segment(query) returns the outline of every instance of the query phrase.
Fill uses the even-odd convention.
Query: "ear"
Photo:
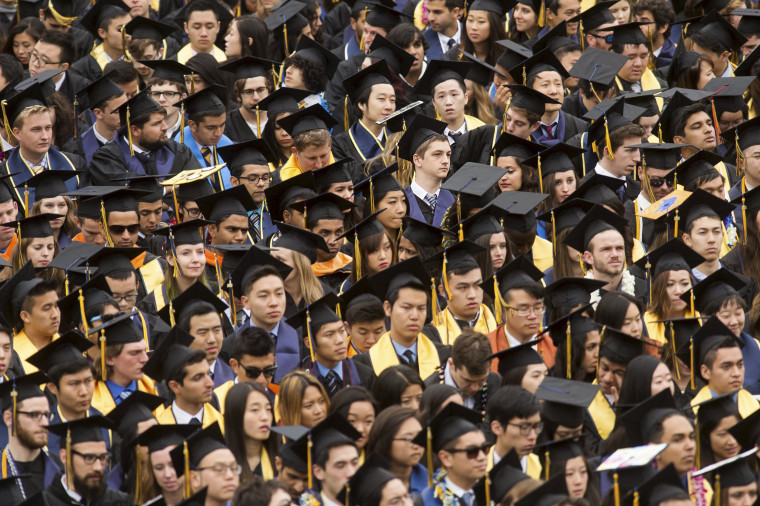
[[[311,348],[311,344],[308,335],[305,335],[303,338],[305,347],[309,349]]]
[[[64,70],[68,70],[70,66],[69,63],[62,63],[60,69]]]
[[[440,284],[437,286],[437,290],[438,294],[445,297],[444,288],[442,284]]]
[[[357,22],[354,18],[350,18],[350,24],[353,30],[356,31]]]
[[[344,326],[346,330],[347,335],[350,337],[351,333],[350,326],[347,321],[344,321]]]
[[[452,463],[452,454],[448,452],[440,449],[437,455],[442,465],[442,467],[450,467]]]
[[[3,418],[4,424],[9,428],[13,427],[12,426],[12,411],[13,410],[9,409],[3,412]]]
[[[321,466],[314,464],[312,467],[312,471],[313,477],[318,479],[320,482],[324,480],[325,475],[324,471]]]
[[[712,375],[710,369],[704,364],[703,363],[700,367],[700,371],[699,371],[703,378],[709,383],[710,380]]]
[[[283,463],[281,458],[279,456],[275,456],[275,467],[278,473],[278,476],[282,471],[283,467]]]
[[[13,136],[17,139],[20,132],[20,129],[16,127],[13,127],[12,130]],[[8,140],[10,140],[9,138]]]
[[[171,254],[171,252],[167,252],[167,254],[165,257],[165,259],[169,265],[169,266],[174,267],[174,255]]]
[[[213,238],[217,235],[217,226],[214,224],[210,224],[207,228],[210,236]]]
[[[100,38],[100,39],[105,40],[107,34],[106,30],[102,28],[98,28],[97,33]]]
[[[298,152],[295,146],[292,146],[291,148],[291,152],[295,159],[296,158],[297,160],[298,156]]]
[[[582,255],[583,259],[584,262],[589,265],[593,265],[593,257],[592,253],[588,251],[584,251]]]
[[[283,210],[283,222],[288,223],[290,223],[292,216],[291,212],[288,210]]]
[[[29,312],[25,311],[21,311],[20,313],[20,317],[22,321],[26,324],[31,323],[32,319],[31,315]]]
[[[498,437],[503,431],[502,432],[502,427],[500,423],[496,420],[492,420],[490,424],[490,427],[493,434]]]
[[[243,307],[244,308],[250,310],[248,299],[249,298],[245,295],[241,295],[240,298],[241,303]]]
[[[681,238],[684,243],[688,246],[691,247],[692,245],[692,240],[689,234],[685,233],[682,233],[682,237]]]
[[[610,159],[610,155],[609,157],[610,152],[608,148],[605,143],[603,150],[603,157],[606,159]]]
[[[239,366],[239,362],[234,358],[230,358],[228,363],[230,367],[234,370],[238,370],[237,369]]]
[[[253,45],[253,39],[252,37],[248,37],[248,44],[251,48]]]
[[[197,123],[193,120],[188,120],[187,123],[190,129],[193,133],[197,131]]]
[[[452,15],[458,20],[460,20],[462,16],[462,11],[459,7],[455,7],[455,8],[451,10]]]
[[[687,144],[687,143],[683,137],[679,136],[674,136],[673,138],[673,142],[676,144]]]
[[[238,178],[234,176],[230,176],[230,183],[234,188],[234,186],[238,186],[240,184]]]
[[[414,165],[415,168],[417,168],[421,167],[421,159],[422,159],[419,155],[415,153],[413,156],[413,160],[412,161]]]
[[[539,129],[540,125],[540,121],[538,122],[537,122],[532,126],[530,127],[530,131],[531,133],[534,132]]]
[[[643,181],[644,177],[644,172],[642,167],[638,167],[637,170],[639,181]]]
[[[384,300],[383,305],[386,317],[388,317],[388,319],[391,315],[391,306],[389,302]]]
[[[49,382],[48,384],[47,382],[47,387],[51,394],[52,393],[56,398],[58,395],[58,390],[56,386],[53,382]]]
[[[67,453],[65,447],[65,446],[59,449],[59,457],[62,463],[64,463],[64,467],[65,466]],[[70,471],[68,470],[64,470],[68,472]]]
[[[657,30],[659,34],[664,35],[670,26],[669,24],[666,24],[664,25],[658,29]]]
[[[173,380],[171,380],[166,384],[175,396],[176,397],[181,390],[181,385],[177,382]]]
[[[186,34],[188,31],[188,26],[187,22],[184,22],[183,24],[183,28]]]
[[[201,488],[201,481],[200,472],[195,470],[190,470],[190,481],[191,489],[193,493]]]
[[[723,61],[725,62],[729,60],[731,53],[728,51],[724,51],[720,56],[721,61]]]

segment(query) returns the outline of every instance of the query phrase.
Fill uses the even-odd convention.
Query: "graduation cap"
[[[671,238],[668,242],[653,250],[646,252],[644,256],[634,263],[646,272],[650,287],[649,293],[652,293],[651,285],[656,277],[665,272],[672,271],[686,271],[691,272],[692,269],[705,261],[704,257],[697,253],[679,239],[677,238]]]
[[[333,193],[324,193],[306,200],[293,203],[291,206],[304,215],[304,222],[305,228],[309,228],[307,224],[313,224],[320,220],[344,220],[344,211],[354,208],[355,204]]]
[[[731,15],[741,16],[737,29],[739,32],[748,37],[755,35],[760,34],[760,10],[756,9],[734,9]]]
[[[721,134],[727,143],[733,143],[737,153],[737,165],[744,157],[743,152],[750,147],[760,144],[760,119],[755,118],[745,121],[739,125]],[[732,78],[737,80],[737,77]]]
[[[7,325],[14,329],[19,320],[19,315],[24,301],[29,291],[44,281],[40,278],[37,278],[31,260],[24,264],[13,276],[0,286],[0,301],[2,301],[2,315]]]
[[[339,494],[337,498],[340,503],[349,506],[364,506],[375,503],[373,501],[382,494],[382,488],[390,481],[397,477],[388,470],[388,462],[377,454],[372,452],[365,460],[363,464],[349,480]]]
[[[729,431],[737,441],[741,447],[746,449],[755,448],[760,440],[760,414],[760,410],[757,410],[745,418],[740,420],[737,424],[730,428]]]
[[[288,55],[295,49],[289,46],[290,42],[294,42],[295,38],[288,40],[295,34],[300,34],[303,29],[308,25],[308,20],[300,13],[306,6],[306,4],[298,1],[290,1],[283,3],[279,2],[280,7],[271,11],[268,17],[264,21],[267,27],[267,31],[272,34],[279,30],[283,31],[284,53]]]
[[[407,129],[407,125],[418,115],[418,111],[414,110],[416,109],[424,104],[420,99],[397,110],[393,113],[377,121],[376,124],[387,127],[391,133],[400,132],[405,132]]]
[[[513,448],[496,464],[493,467],[473,488],[475,494],[476,504],[500,504],[506,494],[519,482],[530,478],[527,474],[523,473],[520,458]]]
[[[717,316],[712,316],[699,330],[692,335],[690,341],[685,345],[691,347],[691,351],[689,354],[689,364],[691,371],[691,384],[694,385],[694,380],[695,374],[700,374],[700,366],[704,363],[707,353],[726,340],[734,340],[741,349],[743,343],[738,340],[730,329],[720,322]]]
[[[225,218],[230,215],[238,215],[248,217],[248,211],[252,211],[257,207],[246,188],[241,185],[223,191],[199,198],[195,201],[206,219],[218,224]]]
[[[540,338],[515,346],[510,347],[490,355],[486,360],[498,359],[498,371],[500,375],[504,375],[513,369],[534,364],[543,364],[544,362],[540,354],[534,348],[545,338],[541,337]]]
[[[76,21],[80,14],[78,11],[79,7],[76,3],[65,0],[48,0],[47,5],[47,9],[58,23],[68,28]]]
[[[515,506],[551,506],[557,504],[559,501],[568,497],[567,485],[564,473],[559,473],[528,494],[523,497],[519,500],[515,502]]]
[[[538,91],[523,85],[506,85],[512,92],[512,98],[509,106],[524,109],[539,116],[544,116],[546,104],[560,104],[559,102]]]
[[[609,456],[597,467],[596,472],[608,471],[613,475],[609,477],[613,483],[614,497],[619,497],[626,492],[635,490],[648,479],[656,475],[655,462],[656,457],[663,452],[667,445],[666,443],[619,449]],[[614,503],[619,504],[619,499]]]
[[[669,68],[668,66],[667,79],[668,83],[674,84],[680,74],[681,75],[687,71],[700,60],[701,54],[695,51],[684,51],[674,55]]]
[[[290,136],[294,138],[303,133],[314,130],[329,130],[339,123],[319,104],[316,104],[300,110],[286,117],[281,118],[277,121],[280,126],[287,131]]]
[[[0,108],[2,109],[3,121],[8,139],[13,139],[12,129],[15,121],[22,111],[29,107],[36,106],[42,106],[47,107],[45,97],[43,94],[42,87],[38,84],[34,84],[24,90],[19,91],[7,99],[0,101]]]
[[[564,230],[575,227],[589,212],[594,207],[595,203],[579,198],[568,198],[561,204],[555,208],[538,216],[537,219],[542,221],[551,225],[552,229],[552,241],[554,249],[556,252],[557,239],[558,235]]]
[[[711,11],[702,18],[698,32],[721,44],[726,50],[739,51],[742,45],[747,42],[747,38],[743,35],[728,21],[719,12]]]
[[[72,464],[74,452],[71,447],[76,444],[92,442],[104,442],[103,429],[114,429],[114,424],[101,414],[73,420],[66,421],[48,426],[49,432],[57,435],[65,442],[66,458],[66,469],[73,469]],[[74,487],[74,472],[66,473],[67,479],[67,485],[71,491]]]
[[[328,291],[328,293],[319,299],[308,305],[287,319],[287,323],[294,328],[305,329],[308,338],[310,357],[313,364],[316,360],[314,350],[316,346],[315,338],[321,327],[328,323],[341,322],[342,318],[334,311],[340,301],[338,297],[333,291]]]
[[[264,266],[270,266],[275,268],[283,280],[289,275],[292,269],[287,265],[273,257],[269,252],[257,247],[250,247],[246,253],[241,257],[229,277],[229,283],[232,289],[231,300],[244,294],[243,288],[258,269]]]
[[[650,90],[648,91],[634,92],[624,93],[621,98],[624,102],[626,106],[631,105],[636,107],[640,107],[644,111],[638,116],[647,116],[645,117],[659,116],[660,110],[656,97],[662,90]],[[628,111],[631,109],[627,106],[624,114],[630,118]]]
[[[612,327],[606,326],[602,328],[601,337],[600,350],[608,350],[613,353],[618,357],[625,359],[625,363],[644,353],[644,345],[649,344],[648,342],[641,339],[638,339]]]
[[[496,41],[496,42],[505,49],[505,50],[498,59],[496,64],[508,70],[519,65],[524,61],[533,55],[533,51],[519,43],[507,39]],[[543,5],[543,0],[538,0],[539,4]]]
[[[703,312],[706,306],[719,299],[721,299],[729,295],[734,295],[745,287],[745,282],[735,274],[727,269],[719,269],[698,283],[690,290],[681,296],[682,299],[693,306],[698,312]]]
[[[597,29],[605,24],[616,23],[616,20],[610,9],[615,3],[614,1],[602,1],[585,10],[578,15],[570,19],[570,22],[579,22],[579,34],[578,38],[585,44],[585,38],[584,33],[588,33]],[[586,51],[596,48],[586,48]]]
[[[35,238],[44,238],[53,236],[53,232],[50,223],[51,220],[63,217],[60,215],[46,213],[33,216],[12,222],[2,224],[1,226],[16,229],[19,239],[24,238],[28,239]]]
[[[174,60],[165,59],[167,60],[141,60],[138,62],[154,70],[152,77],[167,80],[185,86],[185,76],[189,76],[197,73],[191,68]]]
[[[170,332],[158,345],[153,352],[143,368],[143,372],[154,380],[159,381],[163,380],[167,382],[181,372],[192,355],[197,351],[190,348],[195,338],[177,326],[173,326]]]
[[[409,240],[419,251],[420,247],[433,248],[439,247],[442,245],[444,238],[450,235],[448,231],[433,226],[427,223],[408,216],[402,217],[402,231],[401,236]]]
[[[218,422],[214,422],[213,424],[192,434],[169,453],[172,461],[172,465],[176,471],[178,477],[185,476],[184,492],[183,493],[186,498],[191,496],[189,471],[198,467],[205,456],[215,451],[222,449],[228,449],[220,426]]]
[[[130,11],[130,7],[120,0],[100,0],[89,9],[79,20],[80,25],[96,37],[98,37],[98,28],[104,28],[103,24],[107,18],[117,15],[127,15]]]
[[[341,60],[327,48],[323,46],[309,37],[301,36],[295,50],[295,54],[299,55],[325,71],[326,75],[330,76],[334,74]]]
[[[299,198],[303,200],[306,200],[316,196],[315,180],[312,171],[307,171],[270,187],[265,190],[265,196],[266,204],[273,221],[281,221],[283,218],[283,211],[289,208],[295,199]]]
[[[449,286],[448,272],[451,269],[457,270],[462,269],[481,269],[476,259],[478,255],[486,251],[486,248],[466,239],[455,243],[449,247],[445,247],[438,253],[426,260],[429,265],[441,266],[442,278],[445,295],[448,301],[452,298],[452,292]],[[433,311],[434,320],[438,311]]]
[[[391,75],[387,64],[384,60],[380,60],[362,69],[343,80],[343,84],[352,103],[355,105],[362,94],[376,84],[391,84]],[[307,38],[302,38],[302,40],[312,40]]]
[[[594,89],[594,85],[601,86],[604,90],[612,86],[618,73],[629,59],[626,56],[611,52],[590,47],[585,50],[583,54],[576,62],[569,72],[570,76],[588,81],[595,96],[601,102],[601,98]],[[611,14],[607,5],[610,2],[604,2],[591,8],[603,6],[604,12]]]
[[[492,65],[463,50],[460,47],[459,52],[475,64],[471,69],[466,78],[471,81],[478,83],[487,88],[492,84],[494,74],[498,74],[505,80],[506,76]]]
[[[612,26],[605,29],[612,32],[612,44],[621,46],[626,45],[634,45],[647,44],[648,40],[641,27],[651,23],[646,22],[631,22]]]
[[[674,237],[676,237],[680,226],[682,230],[688,230],[693,221],[699,218],[707,216],[712,217],[716,217],[722,221],[736,209],[732,204],[700,189],[696,189],[688,198],[672,211],[665,215],[664,219],[666,223],[674,228]]]
[[[129,271],[134,271],[135,267],[131,261],[147,250],[140,248],[123,248],[109,247],[107,248],[101,248],[96,251],[83,262],[88,266],[94,266],[98,268],[98,274],[102,274],[106,276],[115,272],[124,270]]]
[[[69,363],[76,360],[85,359],[83,353],[92,347],[92,343],[86,339],[82,333],[77,330],[70,330],[36,352],[27,359],[28,362],[47,374],[53,368],[57,365]]]
[[[134,152],[131,133],[131,124],[134,120],[155,112],[163,111],[161,105],[153,99],[150,93],[150,86],[146,86],[145,88],[117,108],[119,115],[121,125],[126,127],[130,149],[130,154],[134,157]],[[116,2],[121,0],[112,0]]]
[[[337,183],[347,183],[352,182],[352,175],[348,164],[353,161],[351,158],[343,158],[321,168],[310,171],[314,178],[315,185],[318,191],[325,192],[329,190],[330,186]]]
[[[179,321],[183,320],[185,315],[202,302],[211,305],[216,313],[222,313],[227,309],[228,305],[202,283],[197,281],[173,299],[156,313],[160,318],[173,326]]]
[[[724,418],[731,416],[735,416],[739,421],[742,418],[739,412],[737,403],[734,399],[739,390],[739,388],[726,393],[712,397],[693,406],[696,416],[696,421],[695,426],[700,427],[715,426]]]
[[[162,187],[157,182],[167,176],[163,175],[149,175],[127,174],[125,177],[116,179],[113,181],[123,181],[128,188],[135,190],[140,190],[145,193],[135,195],[137,202],[150,203],[156,202],[162,200],[164,192]]]
[[[681,149],[684,145],[672,143],[641,143],[632,145],[625,147],[636,148],[640,149],[642,167],[645,172],[647,167],[651,167],[660,170],[670,170],[674,169],[681,159]]]
[[[533,451],[538,455],[543,457],[543,465],[542,472],[548,480],[553,474],[553,468],[562,470],[561,475],[564,475],[564,467],[552,467],[558,464],[562,464],[571,459],[577,457],[584,456],[582,445],[583,433],[580,437],[574,436],[556,440],[547,441],[534,447]],[[574,427],[583,423],[582,418],[580,423],[572,427]],[[583,412],[585,416],[585,408]]]
[[[47,383],[50,379],[43,373],[38,371],[33,373],[8,379],[0,385],[0,403],[3,411],[12,409],[13,413],[12,422],[12,435],[16,435],[17,414],[18,410],[17,407],[18,403],[28,399],[39,397],[45,397],[45,395],[39,387],[39,385]]]
[[[728,78],[716,77],[707,82],[702,90],[713,92],[710,96],[711,101],[717,110],[718,115],[722,112],[727,110],[733,112],[740,111],[746,104],[743,97],[749,86],[755,79],[750,76],[736,76]]]
[[[471,432],[480,431],[479,426],[481,419],[480,414],[455,403],[449,403],[436,415],[428,423],[428,430],[423,429],[414,439],[413,443],[426,448],[429,465],[433,456],[452,442],[462,436]],[[429,468],[429,477],[433,469]]]
[[[122,314],[106,322],[101,326],[97,328],[88,330],[88,334],[98,333],[97,340],[100,351],[100,355],[102,375],[102,381],[106,380],[105,348],[108,346],[120,345],[139,342],[144,339],[142,332],[135,324],[132,319],[137,313],[137,310],[130,313]]]
[[[760,49],[756,48],[741,61],[734,70],[734,76],[755,76],[758,72],[756,68],[756,64],[760,56]]]
[[[86,260],[103,247],[95,244],[73,241],[61,250],[61,251],[48,265],[48,267],[61,269],[65,271],[66,276],[65,289],[64,294],[69,294],[69,277],[83,274],[84,276],[79,284],[84,283],[91,272],[88,272],[89,269],[79,267],[80,263]]]
[[[503,299],[506,293],[513,288],[517,288],[528,285],[533,285],[540,282],[543,277],[543,273],[524,255],[520,255],[493,273],[491,279],[484,280],[481,286],[486,294],[487,294],[494,300],[494,304],[497,321],[501,321],[502,307],[504,306]]]
[[[693,476],[708,476],[712,475],[714,483],[719,484],[721,488],[726,489],[733,487],[737,487],[746,486],[756,482],[755,472],[749,460],[756,454],[756,448],[751,448],[735,456],[704,467],[696,472],[692,473]]]
[[[493,206],[497,207],[502,210],[505,214],[500,218],[504,228],[526,233],[536,228],[535,210],[548,196],[547,194],[530,192],[516,191],[507,191],[499,194],[492,202]]]
[[[58,301],[58,305],[61,311],[61,320],[83,325],[84,333],[87,334],[90,323],[90,319],[87,315],[89,311],[98,306],[109,303],[115,304],[110,289],[107,282],[102,274],[98,274],[88,279],[74,290],[69,293]]]
[[[178,29],[176,27],[147,17],[137,16],[124,26],[124,32],[131,36],[132,40],[143,39],[149,39],[155,41],[161,42]]]
[[[554,55],[552,51],[548,48],[534,54],[517,65],[509,69],[509,73],[518,84],[526,85],[529,78],[541,72],[550,71],[559,73],[563,80],[570,76],[561,63]]]
[[[148,420],[155,419],[153,411],[163,404],[163,398],[138,390],[132,393],[105,416],[116,425],[115,431],[122,436],[139,423]]]
[[[581,305],[587,305],[590,301],[591,293],[604,287],[606,283],[603,281],[587,278],[563,277],[554,281],[545,288],[545,300],[549,302],[554,308],[563,307],[575,307]]]
[[[458,82],[463,83],[474,64],[473,62],[442,60],[433,60],[429,62],[424,74],[420,78],[414,86],[414,91],[419,94],[426,95],[433,95],[436,86],[444,82],[452,79]]]
[[[402,136],[399,140],[397,146],[397,153],[398,157],[411,162],[414,155],[422,144],[432,137],[444,135],[447,125],[446,123],[421,114],[415,117]]]
[[[412,20],[410,16],[400,11],[395,9],[395,3],[391,1],[380,1],[369,1],[365,2],[368,9],[365,20],[370,26],[382,28],[389,31],[394,27],[403,22]]]
[[[246,165],[253,165],[268,166],[268,164],[277,164],[277,159],[266,141],[262,139],[252,139],[247,141],[217,148],[218,153],[225,161],[230,170],[244,167]]]
[[[564,373],[565,377],[569,380],[573,379],[572,362],[572,358],[573,340],[579,343],[581,348],[585,347],[586,337],[589,332],[600,330],[601,325],[586,316],[592,305],[587,304],[549,324],[545,329],[549,334],[554,344],[558,349],[562,346],[565,346],[566,356],[566,371],[559,371],[560,374]]]
[[[539,191],[543,194],[543,177],[552,174],[574,170],[572,159],[583,154],[583,149],[564,143],[560,142],[552,146],[543,150],[534,156],[524,161],[525,165],[537,168],[539,184]]]
[[[377,234],[385,233],[385,229],[382,223],[376,217],[386,209],[382,209],[373,213],[345,232],[340,238],[345,238],[347,242],[354,245],[354,265],[356,272],[356,278],[362,278],[362,266],[360,260],[361,256],[360,251],[360,241]]]
[[[210,114],[219,115],[226,112],[226,107],[221,98],[224,88],[218,85],[211,85],[188,96],[177,104],[174,105],[183,109],[189,117],[201,114]]]
[[[754,214],[760,210],[760,191],[755,191],[759,188],[756,187],[731,200],[731,203],[741,207],[743,222],[747,224],[747,214]],[[744,227],[744,243],[747,244],[747,226]]]
[[[674,413],[680,413],[677,407],[670,389],[665,389],[659,393],[650,397],[628,409],[625,413],[621,414],[619,419],[631,441],[638,445],[644,445],[650,443],[649,438],[653,429],[664,416]]]
[[[76,92],[76,97],[78,104],[80,110],[99,108],[108,100],[114,97],[121,96],[125,91],[110,78],[115,76],[116,71],[111,71]],[[145,19],[141,17],[135,19]]]
[[[627,223],[625,219],[606,209],[603,205],[597,204],[592,208],[591,212],[584,217],[567,236],[564,241],[565,244],[573,248],[581,254],[587,250],[592,239],[597,235],[603,232],[611,230],[617,230],[622,236]]]
[[[541,414],[542,418],[550,420],[555,424],[570,428],[574,428],[583,424],[585,418],[586,410],[600,389],[599,385],[594,385],[583,382],[549,376],[547,376],[538,388],[535,394],[538,399],[542,400]]]
[[[379,34],[373,39],[369,54],[373,58],[382,58],[391,70],[402,76],[407,74],[414,63],[415,58],[404,49]]]
[[[518,3],[516,0],[475,0],[467,6],[467,12],[476,11],[484,11],[496,13],[500,17],[504,16],[509,11]]]
[[[464,232],[464,239],[467,241],[474,241],[480,237],[497,233],[504,233],[504,228],[500,222],[507,213],[499,207],[490,204],[473,215],[466,218],[462,221]]]
[[[274,118],[281,113],[296,113],[299,109],[299,103],[313,93],[311,91],[292,88],[281,87],[272,92],[266,97],[256,104],[259,109],[267,111],[269,117]]]
[[[260,77],[264,77],[268,79],[273,79],[273,74],[274,70],[279,64],[275,61],[254,56],[247,55],[240,58],[219,65],[218,70],[225,71],[234,74],[235,81],[251,78]],[[309,37],[302,37],[303,40]]]
[[[673,142],[677,125],[684,120],[685,108],[697,102],[689,98],[680,91],[675,91],[665,107],[662,111],[661,116],[652,131],[658,132],[659,138],[661,142],[666,142],[671,143]]]
[[[456,205],[457,219],[459,223],[466,215],[462,212],[462,208],[477,209],[484,207],[495,197],[495,184],[507,173],[506,169],[473,162],[467,162],[462,166],[442,184],[441,188],[454,192],[457,196]]]
[[[307,257],[312,264],[316,262],[317,258],[317,250],[328,251],[327,245],[323,237],[319,235],[302,228],[289,225],[285,223],[274,221],[281,235],[273,239],[271,247],[276,248],[282,248],[297,252]]]
[[[523,160],[523,161],[537,155],[541,150],[547,149],[543,145],[531,141],[511,134],[507,132],[502,132],[494,145],[492,151],[496,158],[511,156]]]
[[[626,497],[624,502],[626,506],[633,506],[637,504],[641,506],[657,506],[683,494],[684,490],[679,475],[672,463],[642,483],[636,488],[634,493],[630,494]]]
[[[8,174],[0,175],[0,202],[4,203],[15,199],[14,195],[12,195],[10,187],[8,183],[12,184],[11,178],[18,173]]]
[[[398,181],[392,174],[398,170],[398,163],[394,163],[370,175],[362,181],[353,186],[355,193],[360,193],[366,199],[370,199],[370,212],[376,212],[376,203],[380,201],[386,194],[395,191],[403,191],[403,188]]]
[[[609,135],[618,129],[631,124],[635,118],[631,118],[626,113],[626,103],[622,100],[615,100],[613,104],[608,108],[604,109],[601,104],[595,105],[591,112],[602,113],[588,128],[589,138],[598,145],[600,142],[604,142],[607,148],[609,158],[614,159],[614,153]],[[632,113],[638,116],[645,111],[641,108],[636,108]]]
[[[402,288],[411,287],[434,294],[435,286],[422,260],[418,257],[414,257],[407,260],[394,264],[387,269],[379,273],[374,274],[368,278],[371,288],[381,301],[385,301],[391,293]]]
[[[382,307],[382,301],[374,294],[367,277],[364,277],[353,283],[349,289],[339,295],[340,300],[336,312],[340,315],[346,315],[349,309],[356,304],[361,303],[371,303],[376,305]]]

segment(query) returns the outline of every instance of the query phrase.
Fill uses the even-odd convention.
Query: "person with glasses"
[[[196,202],[200,198],[213,194],[213,188],[207,178],[196,179],[186,183],[178,185],[171,190],[173,194],[165,194],[165,201],[168,203],[173,215],[171,222],[174,224],[189,220],[202,219],[203,215]],[[179,209],[174,209],[175,205]]]
[[[106,473],[112,460],[103,433],[103,429],[111,427],[112,423],[101,415],[64,422],[49,427],[51,431],[68,443],[59,450],[58,456],[64,464],[63,474],[59,473],[45,489],[44,493],[48,501],[54,501],[69,505],[84,503],[89,504],[110,504],[120,506],[131,504],[130,498],[125,492],[109,487],[106,481]]]
[[[232,352],[229,361],[229,366],[236,377],[215,388],[214,392],[224,413],[225,399],[227,394],[232,387],[240,382],[246,381],[255,382],[267,390],[271,402],[275,401],[275,394],[270,385],[278,367],[275,361],[275,344],[267,332],[259,327],[247,327],[235,335],[232,346]]]
[[[12,494],[22,501],[51,485],[62,470],[46,448],[48,440],[48,427],[52,416],[48,399],[38,386],[47,378],[41,373],[35,373],[30,375],[20,376],[11,382],[5,382],[0,385],[0,397],[4,424],[7,428],[7,443],[0,454],[3,463],[2,478],[18,477],[11,486]]]
[[[760,120],[752,120],[741,122],[740,118],[734,118],[741,123],[732,126],[728,124],[721,125],[722,136],[726,139],[724,145],[730,144],[728,148],[735,156],[743,174],[739,181],[728,190],[728,198],[735,201],[751,190],[760,185]],[[739,233],[743,233],[744,227],[744,218],[741,212],[741,206],[737,206],[737,210],[734,215]],[[736,149],[737,143],[741,151],[742,157],[736,156]],[[741,111],[746,116],[747,109],[745,104]],[[723,143],[717,148],[719,153],[724,146]],[[727,111],[722,116],[734,114]],[[726,153],[725,159],[734,159],[726,157],[731,153]],[[716,100],[716,107],[720,101]],[[722,128],[729,125],[729,129]]]
[[[433,485],[425,488],[416,500],[416,504],[435,506],[458,504],[472,506],[476,504],[474,487],[486,474],[490,445],[486,440],[485,433],[477,426],[480,422],[480,415],[459,405],[451,403],[444,408],[428,425],[429,430],[422,430],[412,441],[421,447],[431,448],[441,463],[441,469],[446,473],[439,473],[433,477]],[[434,469],[428,469],[429,476],[432,476]]]
[[[277,62],[251,56],[244,56],[219,66],[219,70],[234,73],[233,96],[240,106],[228,112],[225,134],[235,143],[256,139],[261,139],[268,119],[266,110],[259,110],[258,103],[275,90],[272,71]]]
[[[87,86],[88,81],[76,73],[72,71],[71,67],[75,60],[75,47],[72,35],[61,31],[54,30],[44,32],[40,38],[33,47],[29,54],[29,76],[33,77],[44,71],[53,70],[61,70],[64,71],[51,79],[56,91],[60,92],[73,102],[75,93]]]
[[[154,60],[142,60],[141,64],[152,69],[152,75],[145,84],[150,88],[150,95],[166,112],[165,122],[169,128],[167,132],[167,138],[173,138],[184,126],[184,118],[180,114],[180,110],[177,104],[188,96],[185,81],[185,76],[195,74],[192,69],[173,60],[166,60],[156,59]]]

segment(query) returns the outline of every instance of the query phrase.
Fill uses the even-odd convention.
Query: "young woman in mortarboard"
[[[543,0],[524,0],[516,4],[509,19],[508,30],[508,39],[515,42],[523,43],[535,37],[542,28],[544,21],[541,17],[543,8]]]
[[[278,421],[283,425],[302,425],[308,428],[312,428],[326,418],[330,403],[330,400],[324,387],[313,375],[301,370],[293,370],[284,377],[280,383],[277,410]]]
[[[263,23],[262,19],[252,16],[243,15],[236,18],[230,23],[227,34],[225,36],[225,52],[229,61],[249,55],[261,58],[268,58],[268,47],[269,39],[266,25]],[[245,10],[245,4],[250,3],[243,0],[240,4],[241,11]]]
[[[508,38],[505,31],[504,12],[503,7],[500,2],[488,0],[475,1],[467,6],[467,16],[464,22],[464,30],[461,36],[461,43],[447,52],[445,57],[454,60],[459,60],[459,48],[475,56],[493,66],[505,49],[496,42]]]
[[[19,244],[13,251],[10,258],[12,274],[14,274],[30,260],[35,269],[44,269],[39,272],[39,277],[56,282],[60,288],[64,286],[65,274],[62,269],[46,268],[61,251],[55,239],[53,231],[50,225],[51,215],[45,214],[23,219],[16,223],[19,239]]]
[[[363,216],[369,216],[377,211],[386,209],[377,215],[377,221],[381,223],[390,237],[394,238],[393,247],[395,251],[399,229],[401,229],[403,217],[407,215],[408,205],[404,191],[396,178],[392,174],[397,170],[398,164],[393,164],[371,174],[368,178],[355,186],[355,192],[362,192],[365,199]],[[384,163],[381,156],[367,162],[368,170]]]
[[[378,408],[375,400],[371,393],[363,387],[359,386],[349,386],[339,391],[333,398],[330,406],[329,415],[335,412],[339,413],[363,436],[355,442],[357,446],[361,451],[367,444],[370,432],[374,424]]]

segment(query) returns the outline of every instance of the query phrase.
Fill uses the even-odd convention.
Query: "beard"
[[[24,447],[31,449],[38,449],[44,447],[47,443],[47,437],[43,437],[37,436],[25,428],[22,424],[16,423],[16,436]]]
[[[103,472],[93,472],[80,479],[74,472],[73,486],[74,484],[74,490],[81,495],[85,503],[89,503],[101,497],[105,491],[106,483]],[[98,485],[89,485],[87,480],[95,477],[99,477]]]
[[[162,139],[160,138],[155,141],[151,142],[142,141],[141,146],[144,150],[151,151],[155,151],[165,146],[168,142],[168,138],[164,138]]]

